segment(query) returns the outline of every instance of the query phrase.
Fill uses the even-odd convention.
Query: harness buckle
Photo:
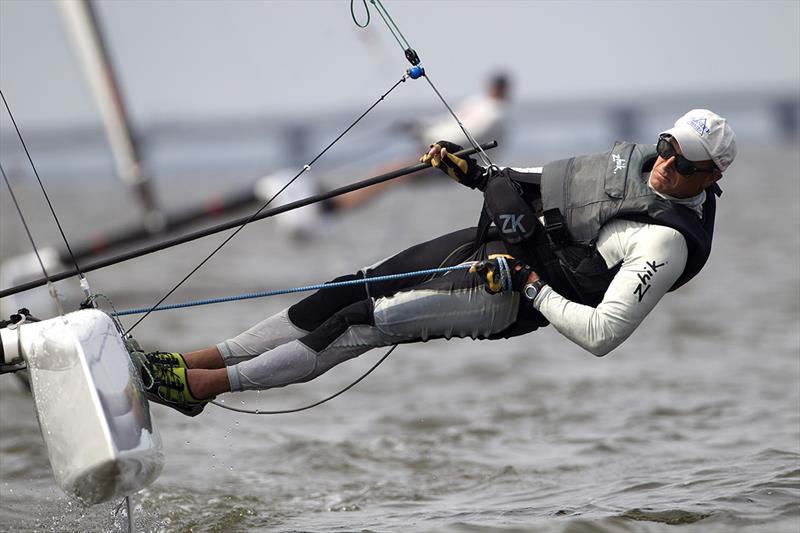
[[[546,232],[554,244],[563,244],[569,240],[569,234],[562,213],[556,208],[552,208],[544,212],[545,228]]]

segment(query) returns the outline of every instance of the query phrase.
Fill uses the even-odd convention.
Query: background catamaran
[[[63,20],[83,69],[87,83],[100,111],[106,139],[113,155],[117,178],[132,192],[141,211],[141,224],[92,235],[85,242],[73,243],[70,251],[65,248],[42,247],[37,255],[32,252],[13,257],[3,257],[0,272],[0,287],[16,287],[41,276],[40,259],[48,272],[63,272],[73,259],[80,263],[87,262],[100,256],[239,211],[270,200],[292,177],[289,169],[273,172],[253,182],[251,186],[220,195],[214,195],[201,203],[167,211],[160,208],[156,196],[156,190],[141,150],[136,131],[131,122],[124,91],[116,71],[96,9],[90,0],[71,0],[56,3],[63,16]],[[58,313],[56,307],[46,290],[28,292],[23,299],[12,295],[0,301],[0,316],[7,317],[24,307],[37,309],[39,316],[50,317]],[[303,182],[297,187],[301,192],[292,191],[273,203],[275,207],[289,200],[297,200],[316,191]],[[66,285],[61,285],[59,289],[73,300],[78,296]]]

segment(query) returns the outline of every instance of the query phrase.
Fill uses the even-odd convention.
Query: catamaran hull
[[[0,330],[6,360],[22,357],[27,363],[36,411],[56,483],[67,493],[89,505],[134,493],[152,483],[161,471],[164,459],[161,438],[151,418],[147,401],[142,391],[142,386],[117,329],[109,316],[99,310],[82,310],[60,317]]]

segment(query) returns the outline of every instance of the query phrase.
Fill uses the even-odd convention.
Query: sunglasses
[[[656,148],[658,155],[666,160],[675,157],[675,168],[680,174],[687,177],[698,172],[712,172],[717,169],[716,165],[709,167],[699,167],[694,164],[695,163],[678,154],[669,137],[663,136],[659,138]]]

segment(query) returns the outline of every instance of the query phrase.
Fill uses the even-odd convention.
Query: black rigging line
[[[67,238],[56,213],[33,161],[27,146],[12,113],[5,97],[0,89],[0,97],[2,97],[3,102],[26,154],[35,175],[57,225],[60,233],[72,260],[76,270],[81,278],[85,278],[81,270],[73,253]]]
[[[363,24],[359,23],[356,17],[354,8],[354,4],[353,0],[351,0],[350,9],[353,20],[356,25],[360,28],[365,28],[369,25],[370,21],[370,12],[366,3],[366,0],[362,0],[366,14],[366,20]]]
[[[330,401],[351,389],[374,371],[378,366],[384,362],[393,351],[397,348],[398,344],[395,344],[369,369],[362,375],[346,387],[335,393],[325,398],[303,407],[280,410],[263,410],[259,409],[253,410],[244,409],[228,406],[220,402],[212,401],[210,403],[222,408],[237,412],[248,414],[267,415],[288,414],[308,410]]]
[[[6,173],[1,164],[0,165],[0,171],[5,182],[17,211],[19,215],[30,242],[32,246],[45,278],[47,279],[48,284],[52,282],[42,260],[38,249],[23,213],[19,203],[7,177]]]
[[[311,404],[302,407],[282,410],[248,410],[227,406],[220,402],[212,401],[213,404],[228,410],[249,414],[267,415],[288,414],[308,410],[325,403],[348,391],[374,371],[399,345],[395,344],[365,373],[349,385],[334,394]],[[415,66],[419,64],[419,59],[416,53],[411,47],[379,0],[370,0],[400,45],[404,50],[407,59]],[[431,87],[461,128],[468,140],[489,166],[493,165],[482,148],[467,130],[431,81],[423,74]],[[367,21],[362,25],[356,19],[353,6],[354,0],[351,0],[351,14],[356,25],[361,28],[365,28],[370,22],[369,11],[364,0],[364,4],[367,12]]]
[[[353,122],[344,130],[331,142],[299,172],[262,206],[246,220],[191,271],[169,291],[125,332],[126,336],[128,334],[151,313],[207,262],[224,246],[238,234],[244,227],[257,218],[259,214],[271,204],[271,202],[312,166],[318,160],[335,144],[357,124],[400,84],[406,81],[407,77],[405,74],[401,79],[396,82],[390,89],[383,94]]]
[[[392,35],[403,50],[406,58],[412,65],[416,66],[420,65],[421,61],[417,53],[411,46],[380,0],[370,0]],[[459,118],[440,92],[435,86],[423,68],[421,77],[424,77],[437,96],[450,114],[455,120],[467,139],[471,146],[476,149],[485,166],[493,168],[494,166],[491,160],[475,139],[463,124]],[[365,28],[369,23],[369,17],[363,25],[356,20],[353,7],[354,0],[351,0],[351,14],[356,25],[361,28]]]

